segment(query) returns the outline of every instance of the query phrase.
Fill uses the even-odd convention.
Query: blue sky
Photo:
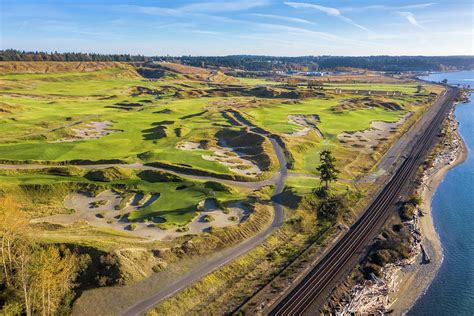
[[[474,9],[472,0],[417,0],[413,1],[325,0],[320,1],[306,0],[232,0],[226,1],[142,0],[138,1],[74,0],[0,0],[0,49],[11,48],[30,50],[96,52],[105,53],[125,53],[151,55],[220,55],[237,54],[282,55],[290,56],[309,55],[450,55],[474,54]]]

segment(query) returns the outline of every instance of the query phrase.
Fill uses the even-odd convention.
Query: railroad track
[[[449,88],[442,108],[435,116],[430,124],[418,139],[407,157],[387,184],[376,197],[366,211],[349,230],[344,237],[335,244],[317,263],[286,296],[278,302],[268,314],[272,316],[283,315],[302,315],[310,313],[309,309],[325,298],[321,296],[333,289],[341,274],[359,259],[365,246],[369,245],[393,209],[394,203],[398,200],[404,189],[415,177],[418,167],[423,161],[428,151],[431,147],[456,96],[458,90]]]

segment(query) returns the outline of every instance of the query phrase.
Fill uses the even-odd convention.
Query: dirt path
[[[141,315],[162,301],[196,282],[215,270],[243,255],[263,243],[266,239],[274,230],[282,225],[284,221],[284,215],[283,208],[277,199],[273,199],[273,205],[275,213],[272,224],[253,237],[241,243],[236,246],[226,250],[218,257],[199,265],[181,278],[170,284],[164,287],[151,296],[139,302],[127,309],[122,311],[120,315],[128,316],[135,315]],[[286,162],[283,150],[274,139],[270,139],[280,164],[280,168],[276,175],[277,179],[274,195],[277,196],[283,191],[285,180],[287,173]]]
[[[177,292],[191,285],[201,279],[208,274],[239,257],[252,250],[263,243],[270,234],[284,223],[284,212],[283,207],[280,203],[279,198],[273,198],[272,201],[274,212],[273,220],[271,224],[256,235],[231,248],[224,250],[221,255],[199,265],[180,278],[162,288],[151,296],[120,312],[120,315],[140,315],[165,299],[173,295]],[[245,120],[239,120],[239,123],[248,127],[253,132],[261,135],[267,138],[271,143],[274,151],[279,163],[279,170],[269,179],[256,182],[247,182],[224,180],[212,177],[202,176],[196,176],[154,167],[146,166],[142,164],[120,164],[88,165],[80,166],[86,169],[97,169],[118,166],[129,169],[150,170],[160,170],[195,180],[214,181],[226,184],[245,187],[252,189],[257,189],[267,185],[275,185],[274,196],[279,196],[283,191],[285,184],[285,180],[288,174],[287,165],[283,148],[265,131],[257,128]],[[52,167],[47,165],[0,165],[0,169],[43,169]]]
[[[208,274],[237,258],[243,255],[263,243],[266,239],[274,230],[282,225],[284,221],[284,212],[283,207],[278,199],[274,198],[272,201],[274,209],[274,215],[272,224],[253,237],[244,241],[236,246],[224,251],[222,255],[200,265],[173,283],[161,289],[151,296],[123,311],[119,314],[125,316],[140,315],[170,296],[198,281]],[[260,132],[249,123],[244,120],[238,120],[241,124],[246,126],[254,132],[260,134],[270,140],[274,151],[278,159],[279,165],[279,170],[272,178],[271,182],[275,185],[274,196],[279,196],[283,191],[286,178],[288,174],[287,165],[284,152],[280,145],[264,131]],[[214,179],[214,181],[225,182],[219,179]],[[259,183],[266,183],[267,180]]]

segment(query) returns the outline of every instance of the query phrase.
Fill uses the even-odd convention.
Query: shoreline
[[[464,162],[467,158],[469,153],[466,145],[462,137],[459,132],[458,123],[454,118],[454,108],[450,115],[456,126],[453,141],[457,139],[460,146],[454,160],[450,163],[445,162],[441,167],[435,166],[436,171],[425,178],[420,190],[420,196],[422,200],[420,207],[424,212],[424,216],[419,216],[419,226],[422,238],[422,242],[431,258],[430,264],[423,264],[423,256],[421,252],[415,256],[413,264],[401,267],[396,274],[396,278],[398,285],[397,290],[392,293],[393,297],[393,303],[390,309],[394,315],[402,315],[409,311],[420,297],[423,296],[426,291],[435,277],[443,261],[443,251],[440,239],[433,222],[431,203],[434,194],[447,173],[453,168]]]

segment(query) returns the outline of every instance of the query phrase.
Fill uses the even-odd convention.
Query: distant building
[[[311,71],[313,72],[306,72],[305,75],[308,76],[320,77],[324,76],[324,73],[322,72],[317,72]]]

